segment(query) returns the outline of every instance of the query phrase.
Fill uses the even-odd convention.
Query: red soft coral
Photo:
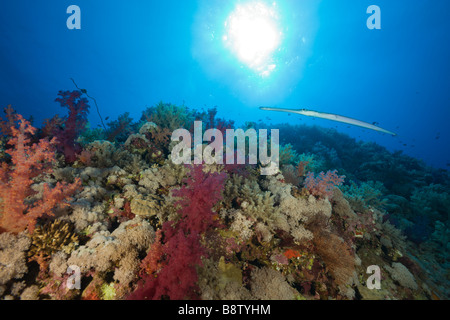
[[[85,126],[87,122],[87,116],[89,108],[88,102],[86,98],[81,98],[82,92],[80,91],[61,91],[57,94],[62,97],[56,99],[61,105],[62,107],[66,107],[69,109],[69,113],[64,122],[64,129],[57,132],[54,134],[57,136],[60,149],[64,152],[65,160],[68,163],[73,163],[76,159],[76,155],[80,149],[79,145],[75,141],[81,131]]]
[[[212,211],[212,207],[221,199],[221,194],[227,175],[224,173],[204,173],[201,165],[191,167],[190,177],[185,180],[186,185],[179,189],[173,191],[173,195],[180,198],[175,205],[179,205],[183,208],[181,212],[182,219],[176,227],[182,230],[186,234],[192,233],[197,234],[203,234],[208,228],[214,224]]]
[[[148,275],[152,275],[156,273],[161,269],[163,265],[162,260],[164,254],[161,239],[162,241],[162,231],[158,230],[156,233],[154,242],[151,246],[149,251],[146,257],[142,260],[140,268],[142,277],[146,277]]]
[[[201,265],[201,257],[206,255],[206,250],[202,245],[200,240],[203,234],[216,224],[212,210],[213,205],[219,201],[226,177],[224,173],[205,174],[200,166],[196,166],[191,169],[190,178],[186,180],[186,185],[174,192],[175,196],[180,197],[176,204],[181,206],[180,214],[182,218],[177,222],[169,221],[164,223],[162,229],[165,239],[163,247],[164,266],[155,279],[153,276],[144,277],[137,290],[128,299],[155,299],[168,298],[175,300],[190,298],[191,299],[197,298],[198,291],[196,266]],[[154,257],[150,258],[155,261]]]
[[[306,175],[305,186],[310,193],[311,194],[317,197],[321,197],[323,198],[327,197],[331,199],[333,192],[334,187],[341,185],[344,181],[345,176],[337,176],[337,170],[333,170],[326,173],[322,172],[316,177],[314,177],[314,173],[310,172]]]
[[[30,204],[26,199],[35,193],[31,188],[34,178],[43,173],[47,173],[51,172],[51,163],[55,161],[55,155],[53,149],[55,142],[54,138],[50,141],[42,138],[37,144],[31,144],[30,137],[34,135],[37,130],[31,124],[20,115],[16,115],[19,122],[18,128],[12,125],[11,130],[12,137],[8,143],[14,147],[6,151],[11,157],[11,166],[3,162],[0,171],[0,232],[4,231],[18,233],[28,227],[28,232],[33,232],[36,220],[43,215],[50,215],[53,208],[59,204],[64,204],[64,200],[76,190],[80,184],[79,179],[71,185],[58,183],[52,190],[45,184],[42,199]]]

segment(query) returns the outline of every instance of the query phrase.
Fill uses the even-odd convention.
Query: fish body
[[[260,107],[261,110],[269,111],[273,111],[293,113],[307,116],[312,117],[326,119],[343,123],[345,123],[365,128],[392,135],[392,136],[396,136],[396,134],[392,132],[375,125],[366,122],[340,115],[328,113],[319,112],[311,110],[303,109],[290,109],[282,108],[264,107]]]

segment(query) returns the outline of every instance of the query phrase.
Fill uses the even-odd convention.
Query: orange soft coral
[[[3,135],[7,135],[7,136],[11,135],[11,127],[13,127],[15,123],[17,116],[16,111],[10,106],[12,105],[8,105],[8,107],[4,109],[5,117],[6,119],[4,120],[0,118],[0,130]]]
[[[0,232],[6,231],[14,233],[18,233],[28,228],[29,233],[33,232],[37,219],[45,215],[52,215],[52,210],[58,205],[68,205],[63,201],[74,192],[80,185],[80,181],[76,180],[74,184],[67,184],[57,183],[54,189],[45,184],[42,199],[32,203],[27,202],[26,198],[36,193],[31,188],[34,178],[43,173],[51,173],[51,163],[55,161],[55,154],[53,150],[55,139],[50,140],[42,139],[37,143],[32,145],[30,137],[35,134],[36,130],[31,124],[20,115],[17,115],[18,127],[12,126],[11,129],[12,138],[7,143],[13,147],[6,151],[11,157],[11,164],[3,163],[0,169]]]

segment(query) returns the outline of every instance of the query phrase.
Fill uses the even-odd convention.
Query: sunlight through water
[[[238,4],[234,10],[228,17],[225,22],[225,32],[223,39],[225,46],[243,63],[263,76],[268,76],[276,68],[276,64],[273,58],[273,54],[281,44],[282,33],[279,27],[279,19],[275,2],[270,6],[260,2],[252,2],[244,4]]]

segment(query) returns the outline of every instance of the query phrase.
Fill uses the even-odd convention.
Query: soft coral
[[[313,195],[317,197],[327,197],[331,199],[333,192],[334,187],[341,185],[344,181],[345,176],[337,176],[337,170],[333,170],[326,173],[322,172],[316,177],[314,177],[314,173],[310,172],[306,175],[305,186],[309,192]]]
[[[69,113],[64,122],[64,129],[57,132],[54,134],[57,136],[60,147],[64,153],[66,163],[73,163],[76,159],[76,154],[79,150],[79,147],[75,140],[86,124],[89,107],[87,99],[81,97],[82,93],[81,91],[61,91],[57,94],[61,97],[56,99],[62,107],[66,107],[69,109]]]
[[[32,232],[38,218],[46,214],[51,215],[51,210],[58,204],[64,204],[64,200],[76,190],[80,183],[78,179],[72,185],[57,183],[55,187],[51,189],[45,184],[42,199],[29,204],[25,199],[34,193],[31,187],[34,178],[43,173],[47,173],[51,172],[51,163],[55,161],[53,146],[56,142],[55,138],[50,141],[42,138],[37,144],[31,144],[31,137],[35,134],[36,130],[31,124],[20,115],[17,115],[18,127],[12,126],[11,131],[12,138],[7,142],[14,147],[5,151],[11,155],[11,166],[4,162],[0,169],[0,196],[1,200],[0,207],[0,231],[6,231],[14,233],[19,233],[28,227],[28,231]]]
[[[162,250],[164,257],[164,266],[155,279],[152,275],[145,277],[139,287],[129,298],[134,299],[160,299],[164,297],[177,300],[197,297],[197,277],[196,267],[202,263],[201,258],[207,254],[200,241],[203,234],[216,224],[211,207],[220,200],[221,194],[226,177],[224,173],[205,174],[200,166],[196,166],[191,169],[191,176],[186,182],[187,184],[173,193],[175,197],[180,197],[176,204],[181,206],[180,214],[182,218],[177,222],[169,221],[164,223],[162,229],[165,239],[165,243]]]

